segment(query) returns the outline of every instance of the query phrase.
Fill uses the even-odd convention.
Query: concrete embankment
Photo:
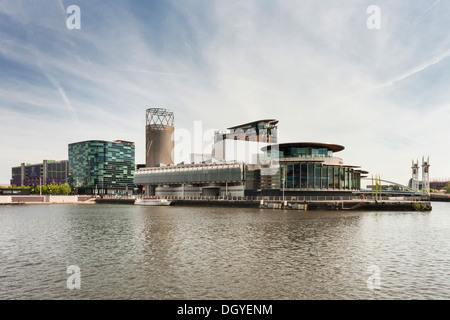
[[[401,201],[383,200],[379,201],[371,200],[309,200],[303,201],[261,200],[237,200],[215,199],[179,199],[170,201],[172,206],[209,207],[255,208],[289,210],[302,210],[306,211],[313,210],[362,210],[366,211],[370,210],[375,211],[432,211],[431,201],[409,201],[405,200]],[[14,196],[0,198],[0,204],[4,204],[8,205],[15,204],[94,204],[111,204],[134,205],[134,198],[97,198],[77,196],[73,196],[56,198],[49,196]],[[10,200],[1,202],[1,198],[4,200]]]
[[[130,198],[98,198],[94,201],[98,204],[116,204],[133,205],[135,200],[136,199]]]
[[[173,200],[171,205],[176,206],[200,206],[223,207],[258,208],[279,209],[306,210],[355,210],[392,211],[429,211],[433,209],[429,201],[386,201],[364,200],[323,201],[322,200],[314,201],[283,201],[237,200]]]
[[[431,201],[442,202],[450,202],[450,195],[448,194],[438,194],[433,193],[430,195],[430,199]]]
[[[95,204],[94,198],[90,196],[68,195],[67,196],[61,195],[42,195],[44,196],[36,195],[22,195],[18,196],[0,196],[0,205],[39,205],[62,204]]]

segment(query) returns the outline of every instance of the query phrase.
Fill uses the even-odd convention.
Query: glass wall
[[[299,164],[295,164],[294,167],[294,188],[296,188],[296,189],[300,188],[300,179],[301,165]]]
[[[276,158],[277,156],[280,158],[303,157],[333,157],[333,152],[325,148],[319,148],[305,147],[301,148],[297,147],[289,147],[291,148],[286,148],[282,150],[277,150],[276,148],[265,151],[268,158]]]
[[[72,186],[90,188],[96,187],[100,188],[121,187],[134,187],[133,178],[135,163],[135,146],[133,142],[117,141],[112,142],[92,140],[93,141],[87,141],[69,144],[69,156],[68,165],[70,173],[70,182]]]
[[[292,165],[287,165],[287,175],[286,184],[286,188],[293,188],[294,180],[294,166]]]
[[[307,164],[308,170],[308,175],[307,179],[308,183],[307,184],[307,188],[312,189],[314,188],[314,163],[309,163]]]
[[[321,164],[319,163],[315,163],[314,166],[315,167],[314,174],[314,182],[315,180],[314,187],[316,189],[320,189],[321,187]]]
[[[329,189],[333,189],[334,187],[334,171],[333,167],[328,167],[328,187]]]
[[[280,180],[285,182],[285,189],[322,189],[359,190],[360,186],[360,174],[356,172],[351,168],[344,168],[337,166],[325,166],[321,163],[313,162],[301,162],[297,163],[281,163]]]
[[[306,163],[302,163],[300,164],[301,184],[301,188],[307,188],[307,165]]]
[[[183,167],[179,168],[173,167],[164,167],[156,169],[152,168],[148,170],[142,169],[137,172],[134,180],[136,184],[170,184],[172,185],[182,183],[200,183],[226,181],[242,181],[243,177],[243,167],[238,164],[234,165],[203,166]],[[273,188],[280,188],[280,181],[277,180],[281,176],[278,172],[276,183],[270,186]],[[286,169],[282,168],[280,172],[284,173]]]

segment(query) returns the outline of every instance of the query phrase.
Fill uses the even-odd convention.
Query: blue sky
[[[449,150],[450,132],[446,130],[450,116],[450,1],[386,1],[228,0],[122,1],[0,0],[0,185],[9,183],[11,168],[23,162],[38,163],[44,159],[67,160],[67,145],[73,142],[94,139],[136,141],[136,162],[144,163],[145,127],[145,109],[152,107],[164,107],[175,111],[175,128],[194,132],[194,121],[202,121],[203,130],[208,132],[259,119],[274,118],[279,120],[280,141],[330,142],[343,145],[347,148],[338,155],[347,163],[360,166],[373,174],[381,174],[383,179],[406,183],[411,175],[411,160],[429,156],[431,164],[430,173],[432,178],[450,177]],[[66,8],[77,4],[81,10],[81,29],[68,30]],[[368,29],[369,5],[380,7],[380,29]]]

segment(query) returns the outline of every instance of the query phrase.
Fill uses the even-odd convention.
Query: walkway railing
[[[245,201],[290,201],[288,202],[295,201],[303,202],[308,201],[359,201],[369,200],[388,201],[419,201],[428,200],[428,198],[418,196],[410,197],[403,197],[399,198],[393,197],[385,197],[365,196],[363,199],[358,196],[284,196],[229,196],[188,196],[184,197],[180,196],[165,196],[161,197],[169,200],[222,200]]]

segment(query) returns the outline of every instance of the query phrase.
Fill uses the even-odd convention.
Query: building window
[[[307,176],[308,178],[307,171],[307,165],[306,163],[302,163],[300,164],[301,178],[301,188],[307,188]]]
[[[328,187],[328,168],[326,167],[322,167],[322,172],[321,181],[322,179],[321,188],[323,189],[327,189]]]
[[[333,167],[328,167],[328,187],[329,189],[333,189],[334,187],[334,180]]]
[[[300,164],[298,163],[294,165],[294,188],[298,189],[299,187],[300,189],[300,178],[301,180],[300,171]]]
[[[307,188],[312,189],[314,188],[314,163],[308,163],[308,173],[307,184]]]
[[[320,189],[321,187],[321,164],[317,163],[314,164],[315,172],[315,177],[314,182],[315,180],[314,187],[316,189]]]
[[[339,189],[340,184],[339,179],[340,181],[339,176],[339,169],[338,167],[334,167],[334,189]]]
[[[286,188],[293,188],[294,174],[294,170],[293,165],[287,165],[287,183]]]

